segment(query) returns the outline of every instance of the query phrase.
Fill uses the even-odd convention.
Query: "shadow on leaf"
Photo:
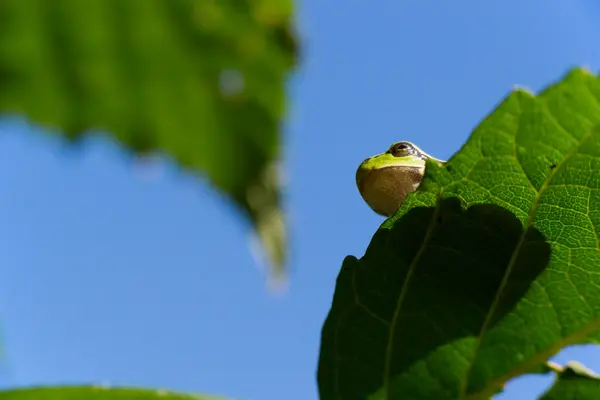
[[[430,398],[443,399],[456,397],[466,374],[470,373],[467,387],[486,387],[485,375],[469,367],[476,361],[475,349],[483,328],[489,330],[513,310],[532,284],[548,265],[551,249],[541,232],[532,227],[524,233],[522,222],[509,211],[496,205],[482,204],[463,209],[458,199],[443,199],[437,207],[418,207],[412,209],[394,223],[392,229],[379,229],[363,258],[347,257],[338,278],[332,307],[323,328],[318,378],[321,399]]]

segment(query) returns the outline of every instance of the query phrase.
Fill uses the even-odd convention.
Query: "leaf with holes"
[[[154,390],[127,388],[110,388],[83,386],[73,386],[71,387],[44,387],[26,388],[0,391],[0,400],[104,400],[226,400],[222,397],[193,395],[177,393],[161,390]]]
[[[347,257],[338,278],[332,306],[323,328],[318,377],[321,399],[488,399],[510,379],[521,374],[541,371],[548,359],[566,345],[588,342],[600,336],[600,126],[600,78],[578,69],[569,73],[564,79],[536,96],[522,90],[515,90],[475,129],[466,144],[443,167],[428,161],[424,180],[418,191],[409,196],[396,215],[382,224],[362,258]]]
[[[54,0],[5,0],[0,3],[0,112],[22,114],[48,127],[57,127],[73,140],[92,129],[107,131],[120,143],[138,153],[159,152],[171,157],[192,172],[204,174],[252,220],[274,266],[281,267],[285,260],[285,231],[280,204],[280,185],[277,165],[280,149],[279,128],[284,110],[284,86],[286,77],[295,62],[296,46],[290,27],[292,0],[253,1],[159,0]]]

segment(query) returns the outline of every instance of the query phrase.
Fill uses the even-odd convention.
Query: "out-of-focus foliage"
[[[285,108],[285,81],[296,61],[296,43],[291,27],[292,0],[2,0],[0,4],[0,112],[23,115],[47,127],[57,128],[71,139],[78,139],[91,128],[108,132],[120,143],[139,154],[158,152],[171,157],[189,171],[207,176],[214,186],[231,198],[251,220],[276,271],[280,273],[285,262],[286,230],[282,212],[278,164],[280,153],[280,128]]]
[[[19,389],[4,391],[0,391],[0,400],[227,400],[221,397],[180,394],[163,390],[156,390],[117,388],[89,387],[52,387],[30,388]]]

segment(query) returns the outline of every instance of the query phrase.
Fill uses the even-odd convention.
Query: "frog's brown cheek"
[[[413,167],[392,166],[372,171],[367,175],[362,176],[359,190],[366,203],[377,213],[384,216],[389,217],[395,214],[404,201],[408,193],[415,191],[421,183],[423,177],[422,168]]]

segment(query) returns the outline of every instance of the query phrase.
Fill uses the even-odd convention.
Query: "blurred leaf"
[[[284,113],[284,82],[295,62],[296,52],[295,39],[290,28],[291,0],[3,0],[0,4],[0,111],[25,115],[37,123],[58,128],[74,141],[91,129],[107,131],[120,143],[139,154],[158,152],[168,155],[190,171],[205,174],[214,186],[230,197],[251,220],[277,272],[281,272],[285,259],[286,240],[277,163],[280,155],[280,126]]]
[[[539,400],[595,400],[600,399],[600,376],[588,370],[583,366],[576,362],[570,362],[565,368],[558,372],[555,382],[552,386]]]
[[[0,400],[226,400],[221,397],[180,394],[167,391],[121,388],[85,387],[44,387],[17,389],[5,391],[0,391]]]
[[[409,196],[396,215],[382,224],[362,259],[347,257],[339,274],[332,307],[323,328],[318,377],[321,399],[488,399],[510,379],[524,373],[540,371],[547,360],[565,346],[597,339],[600,326],[600,117],[600,79],[577,69],[536,97],[522,90],[513,91],[477,128],[460,151],[443,167],[430,161],[420,190]]]

